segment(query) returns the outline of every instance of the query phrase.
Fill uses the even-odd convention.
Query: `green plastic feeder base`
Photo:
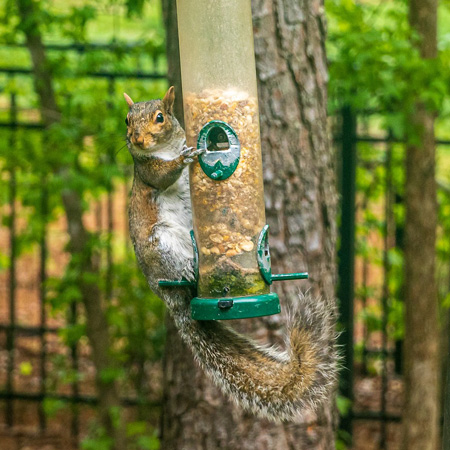
[[[269,294],[243,297],[221,298],[202,298],[196,297],[191,302],[191,317],[195,320],[223,320],[248,318],[272,315],[280,313],[280,305],[278,295],[274,293]]]

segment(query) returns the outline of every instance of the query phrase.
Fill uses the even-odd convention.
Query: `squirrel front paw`
[[[187,147],[185,144],[181,152],[181,156],[183,157],[183,163],[187,165],[193,162],[195,158],[205,152],[205,149],[199,149],[192,147]]]

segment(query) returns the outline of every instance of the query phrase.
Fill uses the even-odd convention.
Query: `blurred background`
[[[127,201],[132,179],[132,161],[125,144],[125,117],[128,109],[121,93],[126,92],[136,101],[161,97],[175,76],[166,55],[166,31],[175,2],[150,0],[6,0],[0,4],[0,204],[2,218],[0,236],[0,449],[116,449],[114,426],[105,421],[105,414],[126,422],[126,449],[162,449],[161,414],[165,407],[163,364],[166,331],[163,303],[150,292],[138,268],[128,234]],[[414,186],[425,193],[438,218],[435,223],[430,216],[430,236],[419,230],[418,247],[432,246],[432,283],[423,311],[434,312],[429,354],[437,354],[433,369],[442,384],[432,401],[441,416],[449,336],[450,276],[450,26],[450,1],[439,2],[437,35],[425,37],[410,15],[415,2],[328,0],[323,4],[254,2],[255,39],[260,85],[267,83],[258,34],[265,7],[274,13],[283,26],[294,30],[318,14],[318,47],[284,50],[291,56],[296,50],[317,66],[322,90],[314,92],[329,112],[322,138],[334,175],[326,179],[332,193],[339,192],[334,215],[329,226],[333,284],[339,303],[342,352],[345,364],[337,403],[341,421],[335,448],[376,449],[399,449],[403,440],[401,422],[405,417],[405,378],[410,366],[404,366],[405,304],[413,277],[405,277],[405,221],[408,200],[428,214],[427,200],[416,200]],[[424,140],[432,143],[428,163],[436,157],[436,172],[428,168],[435,185],[405,175],[409,149],[424,147],[423,129],[433,132]],[[264,94],[260,96],[263,123],[284,129],[284,118]],[[428,286],[426,259],[414,259],[410,264],[418,269],[416,282]],[[321,69],[314,58],[326,48],[327,69]],[[282,252],[275,251],[274,260],[282,261]],[[426,46],[437,47],[429,57]],[[231,448],[218,445],[195,448]],[[264,110],[271,107],[274,118]],[[309,38],[299,34],[302,43]]]

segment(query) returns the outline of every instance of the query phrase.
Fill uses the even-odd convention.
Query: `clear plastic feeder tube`
[[[177,6],[184,105],[187,145],[195,147],[204,144],[206,151],[199,161],[192,164],[190,175],[194,230],[199,256],[198,296],[205,298],[221,298],[267,294],[271,290],[260,274],[257,255],[258,238],[265,224],[265,219],[257,91],[250,0],[177,0]]]

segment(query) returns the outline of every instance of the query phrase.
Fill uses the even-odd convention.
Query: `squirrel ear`
[[[171,86],[166,93],[163,99],[163,102],[167,111],[170,113],[172,113],[174,101],[175,97],[174,88],[175,87]]]
[[[131,107],[134,103],[132,99],[125,93],[123,94],[126,101],[129,107],[131,108]]]

